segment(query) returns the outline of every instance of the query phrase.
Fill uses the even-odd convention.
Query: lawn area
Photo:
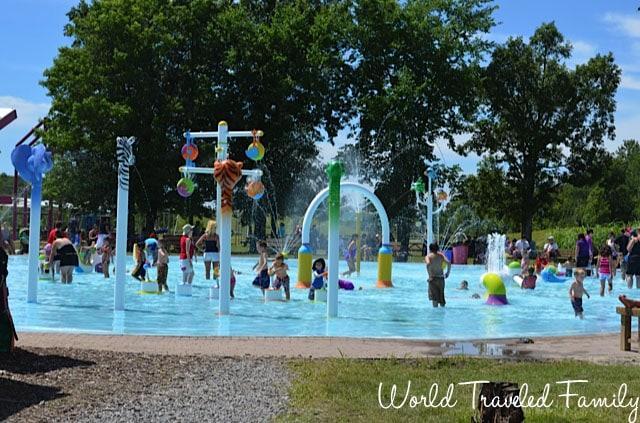
[[[463,386],[458,383],[478,380],[507,381],[528,385],[530,401],[537,401],[543,393],[546,384],[550,384],[546,403],[549,408],[524,408],[526,422],[633,422],[637,416],[638,398],[640,394],[640,366],[600,365],[574,361],[506,361],[470,358],[439,358],[434,359],[395,359],[373,360],[335,359],[294,361],[290,365],[294,377],[288,414],[279,417],[279,422],[302,421],[322,421],[403,422],[408,421],[469,422],[472,415],[472,385]],[[423,404],[411,409],[408,398],[402,409],[380,408],[378,396],[379,383],[383,383],[382,404],[389,406],[391,385],[397,384],[395,405],[399,405],[407,392],[407,381],[411,381],[411,395],[429,397],[429,391],[434,383],[438,384],[439,390],[436,403],[445,398],[448,385],[453,383],[452,408],[426,408]],[[569,398],[569,408],[565,407],[567,385],[555,383],[568,380],[588,380],[588,383],[576,383],[570,386],[570,391],[589,400],[606,397],[609,402],[618,395],[621,384],[626,383],[629,389],[621,407],[578,408],[578,396]]]

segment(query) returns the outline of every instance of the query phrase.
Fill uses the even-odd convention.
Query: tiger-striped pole
[[[114,286],[114,310],[124,310],[126,271],[126,248],[128,232],[128,212],[129,190],[129,167],[135,163],[135,160],[132,147],[135,141],[135,137],[118,137],[116,141],[116,151],[118,166],[117,216],[116,227],[116,259],[115,264],[116,270],[115,274],[116,280]]]

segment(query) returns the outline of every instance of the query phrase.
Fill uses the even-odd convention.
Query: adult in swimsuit
[[[79,265],[78,255],[72,243],[68,238],[64,237],[62,231],[56,231],[56,240],[53,242],[49,259],[50,268],[52,268],[55,259],[58,258],[60,262],[61,283],[71,283],[74,269]]]
[[[201,248],[201,246],[204,242],[204,252],[203,256],[205,268],[205,275],[206,281],[210,279],[212,264],[214,269],[219,267],[219,238],[216,232],[216,222],[213,220],[209,220],[205,231],[195,244],[197,248]]]

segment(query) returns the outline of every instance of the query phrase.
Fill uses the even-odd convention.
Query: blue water
[[[362,274],[354,280],[356,291],[339,291],[339,318],[326,319],[326,304],[307,301],[307,290],[292,289],[292,301],[263,303],[260,291],[252,287],[251,268],[256,260],[248,257],[233,257],[233,267],[244,273],[237,276],[236,297],[231,303],[231,316],[216,316],[218,304],[208,298],[209,286],[204,279],[204,267],[200,259],[197,264],[192,297],[176,297],[173,293],[160,295],[138,295],[139,283],[128,276],[126,288],[126,311],[113,312],[113,277],[108,280],[96,273],[75,275],[72,285],[64,285],[47,281],[38,282],[38,304],[26,304],[27,256],[11,256],[9,263],[10,306],[18,331],[113,333],[117,334],[263,336],[323,336],[434,339],[463,339],[558,335],[592,334],[619,331],[619,319],[615,313],[618,294],[637,294],[638,290],[628,290],[618,276],[614,283],[614,296],[598,297],[599,282],[590,277],[584,284],[593,297],[584,300],[585,320],[575,319],[568,295],[568,283],[558,284],[539,282],[535,291],[522,291],[513,283],[507,284],[508,306],[486,306],[483,301],[470,298],[473,292],[484,294],[478,278],[485,271],[479,266],[454,266],[446,287],[447,308],[433,309],[427,297],[425,269],[424,265],[413,263],[394,263],[393,274],[394,289],[376,289],[375,282],[377,271],[376,263],[362,263]],[[169,266],[169,285],[172,290],[181,276],[176,257],[172,257]],[[295,260],[289,260],[291,281],[294,286],[297,273]],[[463,278],[469,281],[470,291],[457,291],[457,287]],[[346,263],[341,261],[341,271],[346,270]]]

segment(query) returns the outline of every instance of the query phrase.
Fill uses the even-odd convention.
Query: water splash
[[[490,272],[499,274],[503,272],[505,264],[505,258],[504,249],[506,238],[507,237],[503,234],[494,233],[487,236],[487,271]]]

